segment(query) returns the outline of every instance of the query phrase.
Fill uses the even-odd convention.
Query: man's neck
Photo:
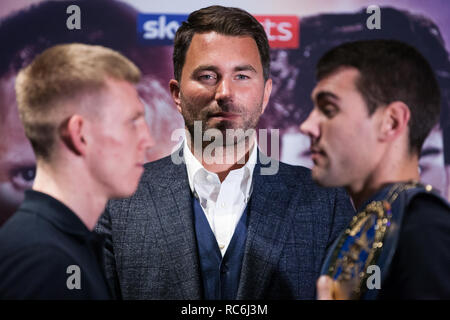
[[[362,183],[353,185],[346,188],[356,208],[360,209],[361,205],[365,203],[368,199],[374,195],[386,185],[392,183],[415,181],[420,181],[420,176],[418,168],[418,159],[415,158],[394,166],[389,166],[383,165],[378,168]]]
[[[244,166],[248,161],[251,153],[256,145],[254,136],[245,139],[234,145],[228,145],[211,150],[208,146],[195,150],[192,141],[187,140],[187,144],[191,152],[194,156],[202,165],[207,170],[217,174],[222,183],[225,179],[230,171],[238,169]]]
[[[61,202],[74,212],[88,229],[92,231],[104,210],[107,200],[106,196],[103,196],[97,193],[86,180],[86,176],[82,174],[77,174],[73,172],[69,174],[64,170],[59,170],[49,169],[49,166],[40,166],[38,163],[35,180],[33,186],[33,190],[41,192],[49,195]]]

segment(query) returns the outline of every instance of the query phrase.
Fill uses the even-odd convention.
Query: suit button
[[[224,274],[228,272],[228,268],[227,265],[223,265],[221,268],[221,273]]]

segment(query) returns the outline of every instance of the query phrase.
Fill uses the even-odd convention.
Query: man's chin
[[[315,167],[312,168],[312,172],[311,175],[314,182],[323,187],[338,187],[340,186],[338,182],[334,179],[330,178],[330,174],[325,171],[320,169],[315,166]]]
[[[134,194],[138,188],[139,182],[139,180],[136,180],[131,183],[131,182],[126,183],[126,188],[116,189],[113,193],[109,195],[109,199],[121,199],[128,198],[134,195]]]
[[[214,120],[212,121],[208,121],[207,123],[206,130],[210,130],[213,129],[218,130],[225,134],[226,130],[236,130],[240,128],[238,123],[234,121],[226,120],[222,120],[218,121]]]

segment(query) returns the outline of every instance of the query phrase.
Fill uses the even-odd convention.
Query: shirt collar
[[[194,178],[199,171],[203,171],[207,173],[216,174],[206,170],[193,154],[187,144],[186,138],[184,139],[183,146],[183,155],[187,170],[189,185],[192,193],[194,190]],[[242,171],[244,171],[242,178],[247,176],[251,179],[253,172],[255,166],[257,161],[257,150],[258,148],[256,140],[250,152],[249,158],[243,167],[231,171],[230,173],[231,175],[238,174]]]

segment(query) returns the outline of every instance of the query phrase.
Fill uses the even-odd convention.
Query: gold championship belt
[[[370,202],[362,211],[355,215],[347,228],[338,238],[329,252],[327,257],[323,265],[321,274],[330,276],[334,281],[334,294],[336,299],[360,299],[367,289],[366,281],[370,274],[367,271],[369,266],[373,265],[377,265],[380,255],[383,250],[387,236],[391,233],[389,240],[398,238],[392,235],[392,233],[398,233],[398,223],[392,228],[393,217],[392,210],[392,205],[394,202],[403,191],[419,186],[418,182],[411,182],[407,183],[397,183],[392,186],[384,199]],[[389,243],[391,249],[395,249],[396,244]],[[426,191],[431,191],[431,186],[425,186]]]

